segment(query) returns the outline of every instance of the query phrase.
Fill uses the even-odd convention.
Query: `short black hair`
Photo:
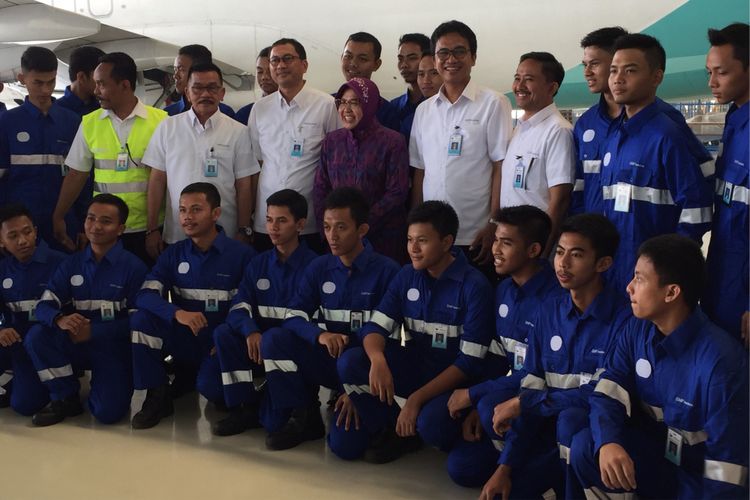
[[[120,224],[125,224],[129,215],[129,209],[126,203],[122,199],[115,195],[110,193],[101,193],[93,197],[86,210],[94,204],[104,204],[113,206],[117,208],[119,221]]]
[[[271,48],[278,46],[287,44],[291,44],[294,48],[301,61],[302,60],[307,60],[306,53],[304,46],[300,42],[295,39],[291,38],[281,38],[272,44]],[[270,51],[269,56],[270,58]]]
[[[270,58],[271,46],[267,46],[262,49],[261,50],[258,54],[257,58]]]
[[[271,194],[266,200],[267,206],[274,206],[287,207],[292,215],[295,221],[306,218],[308,213],[308,204],[306,198],[298,192],[292,189],[284,189]]]
[[[16,203],[4,205],[0,207],[0,226],[5,222],[17,217],[21,217],[24,216],[29,218],[33,225],[35,225],[33,217],[30,210],[24,205]]]
[[[595,46],[611,54],[615,53],[613,49],[616,39],[623,35],[627,35],[630,32],[619,26],[615,26],[613,27],[606,27],[598,29],[589,33],[583,37],[580,43],[580,48],[585,48]]]
[[[431,43],[430,39],[425,35],[421,33],[409,33],[401,36],[399,40],[399,46],[400,46],[406,43],[414,43],[419,45],[422,55],[430,53]]]
[[[204,194],[209,205],[213,209],[221,206],[221,197],[218,190],[215,185],[207,182],[195,182],[187,186],[181,191],[180,195],[200,193]]]
[[[327,195],[324,201],[324,210],[345,208],[349,208],[352,216],[355,222],[358,227],[368,222],[370,206],[362,191],[353,187],[341,187],[333,190]]]
[[[412,209],[407,216],[407,227],[413,224],[422,223],[430,223],[438,233],[441,239],[449,235],[453,237],[454,243],[456,238],[459,227],[459,220],[456,212],[450,204],[444,201],[434,200],[430,200],[422,203]]]
[[[48,72],[57,71],[58,67],[58,61],[53,51],[45,47],[31,46],[24,51],[21,57],[21,67],[24,72],[32,71],[43,72]]]
[[[83,72],[87,75],[91,75],[91,74],[99,63],[100,59],[105,53],[97,47],[93,46],[81,46],[72,51],[70,56],[68,72],[69,78],[71,82],[76,80],[76,77],[79,72]]]
[[[550,53],[546,52],[529,52],[524,54],[520,58],[519,63],[529,59],[539,62],[542,67],[542,72],[548,82],[556,82],[558,85],[558,90],[562,84],[565,74],[564,66]]]
[[[223,84],[223,75],[221,69],[215,64],[211,62],[204,62],[200,63],[191,65],[190,69],[188,72],[188,81],[193,73],[197,73],[214,72],[218,74],[220,82]]]
[[[178,55],[187,56],[191,58],[191,65],[202,63],[212,63],[212,52],[206,47],[199,44],[192,44],[181,47],[178,52]]]
[[[349,35],[345,44],[351,41],[359,43],[369,43],[373,45],[373,48],[375,59],[380,59],[382,52],[382,45],[378,39],[373,35],[369,33],[365,32],[357,32]]]
[[[669,284],[677,284],[681,289],[686,304],[691,310],[695,308],[702,294],[706,281],[705,259],[698,243],[684,236],[676,234],[665,234],[648,239],[639,247],[637,257],[644,257],[650,260],[659,278],[659,285],[663,287]]]
[[[547,213],[537,207],[529,205],[522,205],[518,206],[512,206],[499,209],[493,214],[492,222],[496,224],[504,224],[516,227],[524,239],[527,246],[537,243],[541,245],[543,250],[546,245],[550,235],[551,229],[551,220]]]
[[[708,29],[708,37],[709,41],[712,46],[719,46],[728,44],[732,44],[733,50],[734,58],[739,60],[743,65],[744,70],[748,70],[748,51],[750,27],[747,23],[733,23],[720,30],[712,29]]]
[[[465,24],[456,20],[451,20],[440,24],[433,32],[431,36],[431,52],[435,52],[437,42],[441,37],[451,33],[455,33],[467,40],[469,44],[469,49],[473,57],[476,56],[477,48],[477,39],[475,33]]]
[[[565,220],[561,226],[560,233],[576,233],[588,239],[594,249],[596,258],[610,257],[614,258],[616,252],[619,245],[620,237],[617,229],[612,222],[603,215],[592,213],[585,213],[572,216]]]
[[[649,35],[639,33],[623,35],[615,41],[614,48],[614,52],[625,49],[638,49],[642,51],[652,71],[658,69],[665,70],[666,64],[666,54],[664,49],[658,39]]]
[[[100,64],[111,64],[112,66],[110,77],[118,83],[126,79],[130,84],[131,90],[135,91],[136,87],[137,73],[137,68],[134,60],[128,54],[121,52],[112,52],[102,56],[99,61]]]

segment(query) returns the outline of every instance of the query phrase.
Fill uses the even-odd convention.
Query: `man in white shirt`
[[[303,77],[308,68],[305,49],[296,39],[282,38],[272,45],[270,63],[272,77],[279,87],[278,91],[261,99],[253,106],[248,123],[254,153],[263,166],[259,178],[254,223],[254,245],[259,252],[273,247],[265,227],[266,207],[265,200],[273,193],[285,188],[293,189],[303,195],[308,200],[308,213],[307,222],[300,236],[315,251],[321,252],[324,246],[316,227],[312,199],[312,194],[315,171],[319,162],[322,140],[327,133],[339,128],[338,117],[333,96],[307,86]]]
[[[501,169],[512,127],[510,103],[507,98],[495,91],[476,85],[471,79],[471,69],[476,63],[477,38],[469,27],[457,20],[441,24],[433,33],[431,39],[435,52],[437,68],[444,81],[440,91],[417,108],[410,137],[410,165],[415,168],[411,206],[416,206],[424,200],[445,200],[454,207],[459,217],[459,229],[455,244],[465,251],[476,250],[468,255],[475,265],[484,264],[480,269],[489,277],[495,279],[494,268],[490,266],[494,226],[488,227],[489,216],[499,207],[500,179]]]
[[[512,87],[517,106],[525,112],[518,122],[507,150],[506,157],[502,170],[501,206],[532,205],[544,210],[552,219],[552,232],[544,253],[548,255],[552,244],[556,241],[559,227],[568,210],[575,176],[575,153],[571,124],[560,114],[554,103],[554,98],[563,80],[564,68],[553,55],[545,52],[531,52],[521,56]]]
[[[150,256],[155,259],[163,248],[163,243],[173,244],[185,238],[179,222],[179,198],[183,188],[195,182],[208,182],[216,186],[222,199],[222,211],[219,222],[227,235],[249,243],[252,232],[251,215],[254,205],[254,185],[260,168],[253,153],[246,127],[219,111],[219,104],[225,93],[221,70],[214,63],[201,63],[191,66],[185,93],[192,104],[189,111],[165,119],[155,131],[143,158],[143,163],[152,168],[148,186],[148,218],[146,248]],[[165,187],[167,200],[163,236],[159,229],[159,214],[164,203]]]

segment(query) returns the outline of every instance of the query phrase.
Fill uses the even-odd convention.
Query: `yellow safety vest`
[[[94,157],[94,195],[101,193],[110,193],[119,197],[128,205],[129,215],[126,224],[126,232],[135,232],[144,231],[147,226],[147,185],[150,169],[140,163],[152,135],[159,123],[168,116],[165,111],[147,106],[148,118],[136,117],[125,146],[121,144],[110,119],[102,119],[101,114],[105,111],[100,109],[86,115],[82,119],[84,138]],[[117,157],[124,149],[128,154],[128,169],[120,171],[116,170]],[[160,224],[164,215],[160,214]]]

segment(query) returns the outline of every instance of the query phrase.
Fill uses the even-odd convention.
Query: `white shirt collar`
[[[461,96],[455,101],[457,102],[465,97],[471,101],[475,101],[477,96],[478,90],[477,86],[471,78],[463,90]],[[437,100],[442,101],[448,104],[452,104],[450,102],[444,93],[444,89],[442,85],[437,95]]]
[[[206,121],[205,126],[201,123],[191,106],[191,108],[186,112],[189,121],[193,127],[198,127],[207,130],[212,128],[217,124],[213,123],[218,119],[216,115],[222,113],[218,108]]]
[[[523,117],[517,122],[525,127],[529,127],[534,126],[540,123],[557,112],[557,108],[554,102],[547,106],[537,112],[533,115],[526,121]]]
[[[131,112],[126,118],[120,121],[126,121],[131,119],[137,116],[147,120],[148,116],[148,112],[146,106],[137,97],[137,102],[135,106]],[[100,120],[111,116],[113,118],[120,120],[119,117],[107,109],[104,109],[100,116]]]

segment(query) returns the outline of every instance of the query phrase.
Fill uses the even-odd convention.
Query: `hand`
[[[58,218],[53,215],[53,234],[55,238],[63,247],[72,252],[76,250],[76,247],[74,243],[70,238],[67,233],[67,226],[64,218]]]
[[[91,338],[91,323],[87,322],[82,325],[76,332],[68,331],[68,336],[73,343],[76,344],[89,341]]]
[[[506,465],[500,465],[493,474],[484,486],[480,494],[479,500],[493,500],[497,496],[501,496],[503,500],[508,500],[512,485],[511,476],[511,468]]]
[[[18,333],[14,328],[4,328],[0,330],[0,346],[4,347],[8,347],[17,342],[21,342],[21,337]]]
[[[371,367],[369,373],[369,381],[371,394],[376,397],[382,402],[386,402],[392,406],[395,390],[392,375],[389,367],[384,357],[381,357],[371,362]]]
[[[413,393],[406,401],[398,416],[396,426],[396,432],[398,436],[403,437],[413,436],[416,435],[416,421],[422,406],[415,400]]]
[[[746,311],[742,316],[741,321],[741,337],[744,341],[744,344],[747,349],[750,344],[750,311]]]
[[[261,339],[262,337],[260,332],[253,332],[246,338],[246,342],[248,351],[248,356],[250,360],[257,364],[262,364],[263,360],[262,360],[260,348],[261,348]]]
[[[495,406],[493,417],[493,430],[500,436],[510,429],[512,420],[521,415],[520,399],[519,397],[515,397]]]
[[[86,237],[85,233],[78,233],[77,235],[76,244],[78,251],[81,251],[85,249],[89,242],[88,238]]]
[[[80,331],[85,325],[90,324],[90,320],[78,313],[72,313],[74,314],[60,316],[55,322],[55,323],[59,329],[67,331],[76,336],[80,334]]]
[[[470,247],[470,250],[478,249],[479,251],[476,257],[473,259],[475,263],[482,264],[489,264],[492,260],[492,247],[494,242],[496,227],[493,223],[488,223],[484,228],[477,233]]]
[[[147,254],[153,259],[156,260],[161,253],[163,252],[164,248],[164,242],[160,230],[156,229],[148,234],[145,239],[145,246]]]
[[[338,358],[343,352],[349,341],[348,335],[328,332],[322,332],[318,338],[318,343],[326,347],[331,357]]]
[[[622,446],[616,443],[607,443],[600,448],[599,453],[599,463],[601,478],[604,485],[611,489],[622,489],[629,491],[633,490],[637,487],[635,476],[634,464],[631,458]]]
[[[482,436],[482,427],[478,411],[474,408],[464,420],[462,427],[462,431],[464,440],[470,442],[479,442]]]
[[[334,408],[335,412],[338,412],[338,417],[336,423],[336,427],[341,427],[341,424],[344,423],[346,432],[350,430],[352,420],[354,421],[355,429],[360,430],[360,420],[356,408],[347,394],[343,392],[336,401]]]
[[[208,326],[207,318],[200,312],[192,312],[179,309],[175,313],[175,320],[181,324],[188,327],[195,336],[204,328]]]
[[[450,415],[454,419],[460,418],[460,411],[471,406],[471,400],[469,396],[469,389],[455,389],[449,399],[447,405]]]

